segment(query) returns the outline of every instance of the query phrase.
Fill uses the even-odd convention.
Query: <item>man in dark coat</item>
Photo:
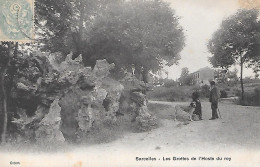
[[[216,86],[214,81],[211,81],[210,84],[211,88],[210,92],[210,96],[209,101],[211,102],[212,116],[210,120],[218,119],[219,117],[217,111],[218,107],[218,103],[219,97],[218,90]]]

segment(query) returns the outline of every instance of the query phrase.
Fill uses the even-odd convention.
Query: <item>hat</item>
[[[215,81],[211,81],[210,84],[211,85],[215,85]]]

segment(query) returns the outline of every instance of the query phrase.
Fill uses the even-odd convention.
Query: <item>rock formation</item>
[[[114,66],[114,64],[110,64],[105,60],[98,60],[93,70],[89,67],[83,67],[81,55],[73,61],[71,52],[61,64],[55,64],[55,68],[50,68],[44,76],[39,74],[35,81],[30,81],[30,77],[22,77],[17,80],[17,85],[14,91],[16,93],[17,101],[22,101],[21,98],[23,98],[24,103],[28,103],[30,99],[34,99],[34,108],[32,108],[29,115],[26,107],[24,107],[26,112],[25,116],[20,115],[20,119],[13,120],[13,123],[17,124],[22,131],[29,131],[34,133],[33,135],[36,141],[64,141],[64,139],[71,141],[75,141],[80,134],[89,132],[94,125],[94,122],[102,122],[103,119],[109,119],[114,120],[116,119],[115,115],[119,108],[119,101],[123,87],[120,83],[108,77],[110,71]],[[21,105],[17,107],[22,107]]]
[[[109,71],[114,68],[114,64],[110,64],[105,60],[97,60],[96,64],[93,69],[89,67],[84,67],[82,61],[81,55],[73,60],[71,52],[62,63],[55,63],[55,61],[49,61],[44,57],[34,57],[29,60],[29,66],[21,65],[21,73],[17,75],[15,87],[12,90],[12,97],[15,102],[17,108],[16,112],[18,116],[14,117],[13,122],[17,127],[22,135],[29,140],[34,140],[38,142],[62,142],[66,140],[74,142],[84,140],[83,137],[104,122],[116,122],[118,115],[124,116],[124,113],[128,114],[126,110],[131,112],[133,119],[136,123],[141,131],[149,130],[157,126],[157,122],[156,117],[151,114],[148,109],[146,96],[142,92],[148,88],[148,85],[131,76],[127,76],[121,81],[117,81],[109,77]],[[45,65],[40,64],[45,62]]]
[[[124,92],[121,101],[121,106],[122,110],[130,110],[130,113],[134,113],[134,115],[132,118],[132,122],[136,121],[138,126],[139,131],[147,131],[157,127],[157,120],[155,116],[150,113],[147,106],[147,99],[145,94],[142,93],[149,89],[150,87],[151,86],[147,84],[130,75],[128,75],[121,81],[125,86]]]

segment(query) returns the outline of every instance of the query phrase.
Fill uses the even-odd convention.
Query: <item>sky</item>
[[[176,12],[176,15],[180,16],[180,25],[184,28],[184,32],[186,40],[186,44],[184,48],[181,53],[181,60],[179,61],[179,65],[174,65],[170,67],[164,67],[169,73],[169,78],[174,79],[178,79],[181,73],[181,68],[188,67],[190,73],[194,72],[199,69],[207,66],[212,67],[208,61],[208,57],[212,56],[207,49],[207,41],[211,38],[213,33],[220,27],[222,20],[235,13],[241,6],[238,0],[166,0]],[[253,76],[253,72],[249,69],[245,69],[245,76]],[[237,67],[238,71],[239,69],[238,65]],[[248,1],[244,0],[242,1]]]

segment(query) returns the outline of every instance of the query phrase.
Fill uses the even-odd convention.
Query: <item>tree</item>
[[[217,69],[217,71],[216,69],[214,75],[215,77],[214,78],[216,79],[218,83],[223,83],[227,82],[227,74],[228,70],[224,69],[225,70],[221,69]]]
[[[104,12],[104,14],[96,18],[93,27],[89,33],[88,43],[86,45],[86,52],[83,56],[83,59],[86,65],[91,65],[97,59],[106,59],[110,62],[112,62],[116,64],[115,73],[121,69],[131,70],[134,65],[136,75],[144,74],[148,74],[148,71],[156,72],[162,68],[164,64],[172,65],[180,59],[179,54],[184,45],[184,38],[183,31],[178,22],[178,18],[168,4],[161,1],[147,1],[149,0],[139,1],[133,0],[131,1],[127,1],[110,5]]]
[[[185,67],[181,69],[181,75],[179,79],[179,82],[183,85],[192,85],[193,79],[191,75],[190,76],[189,71],[187,67]]]
[[[238,83],[239,81],[239,79],[237,75],[238,71],[239,70],[235,69],[232,71],[228,71],[227,77],[228,79],[228,84],[231,85],[232,84],[233,85]]]
[[[36,0],[36,22],[38,33],[43,43],[40,47],[45,51],[56,52],[58,51],[66,55],[72,50],[74,54],[74,58],[81,54],[83,58],[85,65],[93,67],[97,59],[106,59],[111,63],[115,63],[116,67],[113,73],[118,73],[122,68],[129,70],[134,66],[137,75],[147,75],[150,70],[158,71],[164,64],[171,65],[177,62],[180,58],[179,53],[184,46],[184,38],[183,31],[178,22],[178,18],[168,4],[159,0],[149,0],[139,1],[133,0],[129,1],[117,0],[54,0]]]
[[[1,88],[0,92],[1,92],[0,98],[2,102],[2,106],[0,106],[3,110],[2,117],[3,115],[3,123],[0,127],[2,126],[3,127],[1,133],[1,140],[4,144],[6,140],[6,135],[8,119],[8,101],[10,94],[11,86],[9,83],[13,76],[11,75],[14,71],[15,70],[10,70],[10,67],[12,67],[12,60],[17,57],[18,51],[18,42],[15,43],[11,42],[1,42],[0,47],[0,58],[1,60],[0,64],[1,82],[0,84]]]
[[[91,29],[93,22],[97,16],[97,15],[102,14],[102,10],[106,8],[107,5],[113,2],[118,2],[121,0],[36,0],[35,5],[35,19],[36,31],[40,47],[43,51],[54,52],[61,52],[65,56],[72,51],[73,51],[75,57],[82,53],[82,51],[85,47],[87,36],[87,32]]]
[[[65,1],[63,0],[36,0],[35,3],[35,26],[36,34],[39,36],[38,39],[39,42],[36,44],[41,44],[41,49],[44,51],[56,52],[61,51],[59,52],[65,53],[69,51],[72,47],[73,46],[66,46],[65,42],[66,40],[72,33],[70,30],[72,22],[71,21],[73,17],[72,5],[72,1],[70,0]]]
[[[174,87],[178,86],[178,82],[174,81],[176,80],[166,78],[164,79],[160,79],[160,81],[159,79],[160,83],[164,83],[164,86],[168,88],[173,87]]]
[[[249,67],[251,67],[253,71],[254,75],[255,73],[255,78],[258,78],[259,76],[258,72],[260,71],[260,55],[257,56],[250,62]]]
[[[40,47],[45,51],[54,52],[58,51],[66,55],[72,50],[74,54],[74,58],[81,54],[83,58],[85,65],[93,67],[97,59],[105,59],[116,64],[115,74],[123,68],[128,70],[134,66],[138,75],[147,75],[149,70],[158,71],[164,64],[171,65],[177,62],[180,58],[179,53],[184,46],[184,38],[183,31],[178,22],[178,18],[168,4],[159,0],[149,0],[139,1],[133,0],[129,1],[117,0],[44,0],[36,0],[36,23],[37,31],[42,43]]]
[[[39,76],[40,71],[45,71],[40,68],[48,63],[42,63],[40,64],[38,60],[33,58],[37,55],[30,55],[25,53],[21,49],[23,45],[16,42],[0,42],[0,73],[1,77],[0,86],[1,87],[0,92],[0,126],[1,142],[6,143],[6,135],[10,127],[9,125],[14,117],[17,117],[19,110],[17,109],[18,105],[25,106],[29,108],[33,108],[36,104],[37,98],[34,97],[30,98],[34,100],[29,103],[23,103],[28,100],[28,94],[17,90],[18,84],[21,80],[25,81],[27,77],[28,78],[36,83],[39,80],[35,80],[35,76]],[[34,89],[37,84],[31,84],[31,88]],[[18,103],[18,99],[22,99]],[[37,110],[34,107],[33,111]],[[30,65],[35,64],[34,67]],[[18,96],[19,92],[21,94]],[[29,82],[26,83],[29,84]]]
[[[243,68],[246,64],[255,59],[255,57],[259,56],[260,34],[260,24],[258,18],[259,11],[255,9],[249,10],[238,10],[237,13],[229,17],[223,21],[219,29],[214,34],[211,40],[209,41],[208,46],[209,51],[214,55],[209,58],[210,63],[215,67],[229,68],[231,65],[236,64],[240,65],[240,80],[242,94],[241,95],[242,102],[244,98],[243,75]]]
[[[259,76],[258,72],[260,71],[260,62],[258,63],[255,65],[254,64],[253,71],[255,74],[255,76],[256,80]]]
[[[226,69],[218,69],[216,70],[215,71],[215,75],[214,73],[215,77],[214,78],[216,79],[218,83],[224,83],[228,84],[228,85],[232,83],[233,84],[235,84],[238,80],[237,73],[238,73],[237,69],[234,69],[233,71]]]

